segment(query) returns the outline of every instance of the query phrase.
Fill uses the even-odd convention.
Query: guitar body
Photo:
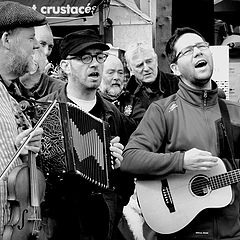
[[[146,223],[155,231],[159,233],[166,234],[177,232],[186,226],[195,218],[198,213],[207,208],[220,208],[228,205],[232,199],[232,190],[230,185],[224,186],[220,188],[214,189],[209,184],[209,178],[221,174],[227,173],[224,163],[220,160],[218,165],[209,171],[188,171],[184,174],[171,174],[166,177],[157,178],[153,180],[147,180],[137,181],[136,186],[137,194],[140,206]]]

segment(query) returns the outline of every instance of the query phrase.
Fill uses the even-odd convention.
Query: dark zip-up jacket
[[[184,174],[183,164],[184,152],[190,149],[195,148],[211,152],[213,156],[224,157],[225,152],[222,148],[224,145],[224,130],[221,123],[221,115],[218,102],[218,91],[216,83],[212,82],[213,90],[195,90],[180,82],[178,92],[170,97],[157,101],[151,104],[135,132],[132,135],[123,153],[124,159],[121,166],[122,170],[141,175],[151,175],[160,176],[172,173]],[[167,236],[161,235],[158,239],[222,239],[226,240],[235,239],[240,239],[240,221],[239,217],[240,213],[240,204],[239,183],[233,185],[234,195],[234,201],[226,207],[213,209],[206,209],[199,213],[190,224],[178,232]],[[230,117],[233,130],[233,138],[236,162],[240,157],[240,104],[224,100],[226,102]],[[234,165],[229,161],[227,161],[227,169],[233,169]]]

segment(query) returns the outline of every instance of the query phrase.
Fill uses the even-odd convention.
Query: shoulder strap
[[[237,168],[236,161],[235,163],[234,150],[233,136],[232,129],[232,125],[231,125],[229,113],[226,105],[225,101],[219,98],[218,100],[221,113],[223,123],[225,130],[225,135],[227,140],[230,156],[229,156],[232,161],[232,162],[236,169]]]

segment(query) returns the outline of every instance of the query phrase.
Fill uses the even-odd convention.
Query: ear
[[[175,75],[180,76],[181,74],[179,70],[178,65],[175,63],[171,63],[170,66],[170,68],[174,74]]]
[[[10,48],[9,43],[9,38],[10,34],[8,32],[4,32],[2,35],[1,40],[3,46],[8,49]]]
[[[65,73],[68,74],[71,72],[71,68],[70,63],[68,60],[61,60],[60,65],[60,66]]]

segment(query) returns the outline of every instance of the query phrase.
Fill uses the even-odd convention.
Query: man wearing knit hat
[[[86,29],[68,34],[63,40],[60,47],[61,60],[60,65],[68,78],[66,86],[60,90],[51,94],[40,100],[44,101],[56,99],[61,102],[72,102],[91,114],[108,122],[110,126],[111,135],[112,137],[110,150],[112,156],[115,161],[115,167],[113,174],[115,190],[104,190],[99,187],[95,187],[89,182],[78,175],[73,174],[65,176],[60,184],[51,182],[49,185],[54,186],[60,185],[60,187],[45,197],[46,202],[53,202],[49,206],[51,217],[56,224],[54,235],[51,239],[61,240],[64,239],[80,239],[105,240],[116,239],[117,225],[122,213],[123,205],[127,204],[130,196],[133,192],[134,186],[133,178],[119,171],[119,167],[121,163],[123,146],[127,143],[129,137],[135,128],[135,124],[131,122],[111,103],[101,97],[97,90],[101,82],[103,69],[103,64],[108,56],[103,52],[110,48],[100,40],[100,36],[94,30]],[[72,219],[68,222],[64,219]]]
[[[20,146],[24,138],[28,136],[31,130],[31,126],[27,119],[20,110],[15,99],[9,94],[6,88],[12,88],[14,87],[13,83],[15,79],[23,75],[28,71],[28,67],[32,60],[32,55],[35,49],[39,47],[38,43],[35,38],[34,26],[41,25],[46,23],[46,18],[39,13],[28,7],[15,2],[5,1],[0,3],[0,133],[0,174],[5,170],[16,152],[16,148]],[[11,209],[9,209],[7,202],[7,180],[2,180],[5,176],[0,179],[0,240],[6,233],[4,227],[10,220]],[[13,162],[11,170],[18,165],[27,160],[28,150],[35,152],[39,152],[41,145],[41,138],[43,130],[38,128],[29,143],[28,149],[24,149],[21,153],[20,157]]]

